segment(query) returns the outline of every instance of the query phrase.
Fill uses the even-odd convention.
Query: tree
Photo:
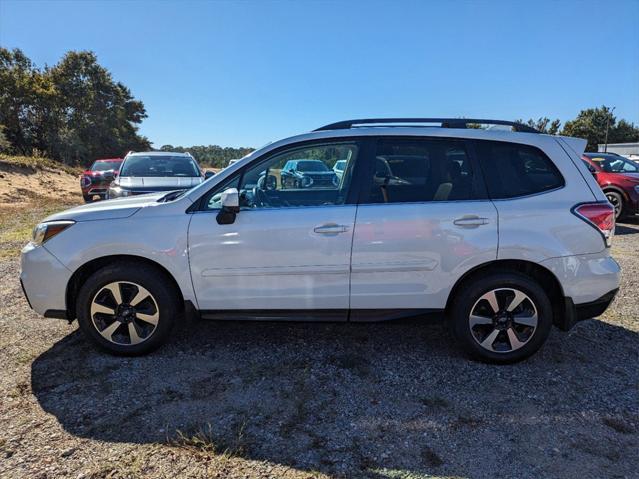
[[[11,144],[9,141],[6,137],[5,132],[5,127],[4,125],[0,125],[0,153],[7,153],[11,152],[12,146],[11,148]]]
[[[50,68],[39,69],[18,49],[10,51],[0,47],[0,124],[5,125],[5,135],[15,151],[24,154],[30,154],[37,149],[53,159],[69,163],[87,164],[98,157],[119,156],[132,149],[150,149],[150,141],[138,134],[138,126],[147,115],[143,103],[133,97],[129,89],[120,82],[115,82],[109,72],[99,64],[94,53],[69,51],[59,63]]]
[[[234,148],[230,147],[223,147],[216,145],[184,147],[169,145],[165,145],[160,148],[161,151],[190,152],[200,164],[209,167],[223,168],[227,166],[230,159],[242,158],[254,150],[253,148],[245,147]]]
[[[547,117],[543,117],[536,120],[530,119],[525,122],[522,120],[515,120],[519,123],[525,124],[540,131],[540,132],[552,135],[556,135],[560,129],[561,123],[560,119],[556,119],[552,121]]]
[[[579,137],[588,140],[587,151],[597,151],[599,144],[605,143],[606,139],[606,126],[608,123],[608,143],[618,143],[639,141],[639,129],[633,124],[621,119],[617,124],[616,118],[608,107],[602,106],[603,107],[583,110],[579,113],[576,119],[571,121],[566,122],[562,131],[562,135]]]

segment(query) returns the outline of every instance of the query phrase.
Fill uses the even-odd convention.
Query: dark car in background
[[[585,152],[582,158],[604,192],[610,203],[614,206],[616,219],[636,215],[639,209],[639,164],[613,153],[597,153]]]
[[[120,168],[123,159],[119,158],[113,158],[111,159],[101,159],[95,160],[91,167],[84,171],[80,176],[80,184],[83,197],[85,202],[90,202],[94,200],[96,196],[100,199],[105,199],[110,183],[114,180]]]
[[[331,170],[323,161],[314,159],[302,159],[298,160],[288,160],[281,171],[281,180],[283,188],[319,188],[326,187],[333,188],[339,185],[339,178],[335,171]]]
[[[157,151],[158,152],[131,152],[124,159],[118,175],[109,188],[107,198],[114,198],[166,191],[185,190],[202,183],[206,179],[214,175],[213,171],[204,173],[191,154],[184,153]]]

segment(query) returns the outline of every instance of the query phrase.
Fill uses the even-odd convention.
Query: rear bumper
[[[569,330],[578,322],[583,320],[597,317],[604,313],[613,301],[619,289],[614,289],[595,300],[587,303],[574,304],[571,297],[565,298],[565,311],[563,317],[555,319],[555,325],[565,331]]]

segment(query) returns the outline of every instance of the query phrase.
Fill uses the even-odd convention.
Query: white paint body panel
[[[358,309],[436,309],[445,307],[450,291],[458,278],[470,269],[483,263],[495,260],[497,256],[497,216],[495,208],[490,201],[461,201],[457,202],[433,202],[427,203],[362,205],[358,208],[352,255],[351,298],[351,308]],[[466,216],[476,216],[485,219],[485,224],[477,226],[458,226],[452,222]]]
[[[206,310],[297,309],[347,309],[349,305],[349,265],[356,206],[325,207],[242,210],[232,225],[218,225],[215,211],[194,214],[190,225],[189,238],[190,260],[193,282],[200,309]],[[333,234],[316,233],[314,229],[324,225],[341,225],[345,231]]]

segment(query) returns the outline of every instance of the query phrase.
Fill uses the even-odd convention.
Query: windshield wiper
[[[186,192],[187,190],[188,189],[183,189],[181,190],[173,191],[165,195],[157,200],[159,202],[166,202],[171,201],[176,199]]]

